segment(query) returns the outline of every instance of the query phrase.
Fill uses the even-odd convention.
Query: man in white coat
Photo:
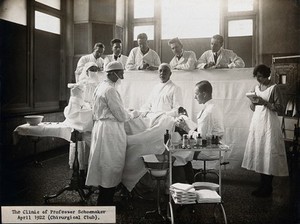
[[[178,110],[182,105],[182,93],[180,87],[173,83],[170,78],[172,74],[170,66],[166,63],[162,63],[159,67],[158,71],[160,80],[160,82],[154,86],[146,103],[141,107],[140,112],[142,112],[144,116],[151,112],[155,113],[160,112],[164,112],[167,116],[178,117]]]
[[[220,35],[214,35],[211,39],[211,44],[210,42],[211,50],[205,51],[201,56],[198,61],[197,69],[222,68],[241,68],[245,67],[245,64],[242,58],[238,57],[236,53],[235,53],[231,50],[226,49],[222,48],[224,40],[222,36]]]
[[[168,44],[170,47],[175,56],[173,58],[170,63],[170,65],[171,69],[184,70],[194,70],[196,62],[197,62],[196,55],[193,51],[187,51],[183,50],[183,45],[180,40],[177,37],[170,40],[169,40]]]
[[[139,115],[136,111],[129,113],[124,109],[121,97],[115,87],[116,83],[122,81],[124,72],[122,64],[118,62],[110,62],[106,67],[107,79],[100,83],[97,87],[94,94],[93,109],[93,113],[94,125],[92,131],[91,145],[86,183],[87,186],[99,186],[99,194],[97,202],[97,205],[108,206],[113,205],[113,198],[115,191],[115,187],[121,182],[123,170],[125,162],[126,146],[127,139],[124,127],[124,122]]]
[[[101,71],[103,70],[104,61],[103,60],[101,57],[103,54],[105,50],[105,46],[101,43],[96,43],[94,46],[93,51],[91,54],[85,55],[80,58],[77,64],[77,66],[75,72],[75,81],[78,82],[79,78],[86,63],[91,62],[95,62]]]
[[[212,98],[212,86],[209,81],[204,80],[197,83],[194,90],[195,94],[195,98],[199,104],[204,104],[197,116],[197,130],[191,130],[188,126],[184,120],[179,120],[177,125],[188,133],[188,138],[192,137],[195,138],[200,134],[201,137],[205,139],[207,138],[211,138],[213,135],[216,136],[222,137],[224,133],[224,129],[223,116],[220,109],[217,104]],[[195,159],[204,158],[218,158],[218,152],[201,152],[200,155],[198,151],[195,154],[191,156],[191,160],[194,156]],[[188,175],[190,174],[185,174]]]
[[[138,47],[133,48],[130,52],[127,62],[126,66],[126,70],[157,70],[159,65],[161,64],[160,58],[159,57],[157,53],[153,50],[149,48],[148,43],[148,38],[146,34],[142,33],[137,36],[137,39]]]
[[[120,54],[122,53],[122,41],[119,39],[114,39],[112,40],[111,41],[111,45],[113,54],[109,55],[107,55],[104,59],[104,69],[109,62],[116,61],[120,62],[123,66],[124,70],[125,68],[128,57],[124,55]]]

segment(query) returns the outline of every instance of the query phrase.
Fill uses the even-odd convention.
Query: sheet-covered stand
[[[36,126],[31,126],[28,124],[20,125],[14,130],[13,135],[14,144],[18,143],[20,136],[28,136],[38,140],[42,137],[56,137],[64,139],[71,142],[75,142],[75,152],[73,166],[73,171],[70,183],[55,194],[51,195],[44,195],[45,204],[49,202],[49,200],[57,197],[65,191],[76,191],[79,193],[81,200],[85,203],[87,198],[91,195],[92,192],[90,188],[85,187],[85,182],[84,178],[80,174],[79,170],[78,147],[78,142],[82,140],[82,133],[72,128],[65,125],[65,123],[59,122],[43,122]],[[84,191],[86,189],[89,191],[86,194]],[[37,142],[37,141],[33,143],[35,143],[35,151]]]

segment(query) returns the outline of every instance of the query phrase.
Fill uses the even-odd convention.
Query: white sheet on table
[[[28,136],[47,137],[56,137],[64,139],[68,141],[70,141],[71,137],[72,128],[69,127],[65,125],[61,122],[43,122],[35,126],[31,126],[28,124],[24,124],[19,126],[14,130],[13,135],[13,140],[14,144],[17,144],[19,140],[20,136],[24,135]]]
[[[163,114],[160,114],[158,119],[154,119],[154,116],[151,123],[148,118],[139,118],[129,121],[125,126],[127,131],[131,129],[131,133],[127,133],[127,144],[125,166],[123,171],[123,175],[122,182],[126,188],[130,191],[132,190],[139,180],[147,171],[147,170],[141,157],[148,154],[162,154],[165,149],[163,144],[164,136],[166,129],[170,130],[170,134],[174,128],[174,118],[167,116]],[[150,124],[152,125],[145,129]]]
[[[191,71],[173,71],[171,79],[177,85],[181,87],[184,101],[183,107],[187,109],[188,115],[196,123],[196,117],[202,107],[194,98],[194,92],[193,90],[196,83],[202,80],[206,80],[210,81],[213,87],[213,96],[214,100],[218,101],[224,117],[225,118],[225,133],[223,139],[224,144],[229,145],[231,150],[226,157],[230,163],[229,167],[240,167],[242,161],[251,119],[253,113],[249,107],[249,99],[244,95],[248,92],[258,83],[253,76],[253,68],[245,68],[239,69],[234,69],[197,70]],[[121,95],[124,95],[123,102],[127,108],[139,109],[143,103],[147,100],[149,93],[153,87],[157,82],[157,72],[125,71],[124,77],[125,77],[119,90]]]

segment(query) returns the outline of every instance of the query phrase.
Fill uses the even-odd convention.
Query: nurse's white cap
[[[123,66],[120,62],[114,61],[109,63],[108,63],[105,68],[106,73],[107,72],[117,70],[123,70]]]
[[[84,65],[84,69],[82,69],[86,72],[89,68],[94,67],[95,67],[99,68],[97,64],[94,62],[88,62]]]

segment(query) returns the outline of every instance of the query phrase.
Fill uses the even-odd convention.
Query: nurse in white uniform
[[[131,114],[125,110],[120,95],[115,87],[123,78],[124,73],[122,64],[119,62],[111,62],[106,66],[107,78],[103,82],[98,85],[94,93],[93,112],[94,126],[92,132],[91,148],[90,152],[88,170],[86,181],[86,186],[99,186],[99,195],[97,205],[108,206],[113,204],[113,197],[115,192],[115,188],[121,181],[123,169],[125,163],[126,141],[126,134],[124,128],[124,123],[136,115],[133,111]]]
[[[254,112],[250,126],[249,133],[243,160],[242,167],[260,173],[261,179],[260,185],[256,190],[252,192],[252,195],[258,197],[267,197],[271,195],[273,190],[272,183],[273,176],[288,176],[288,170],[285,146],[281,129],[280,121],[277,114],[283,111],[282,95],[277,85],[272,82],[269,78],[271,72],[270,68],[265,65],[259,65],[254,68],[253,74],[259,83],[254,90],[257,96],[252,102],[250,107]]]

